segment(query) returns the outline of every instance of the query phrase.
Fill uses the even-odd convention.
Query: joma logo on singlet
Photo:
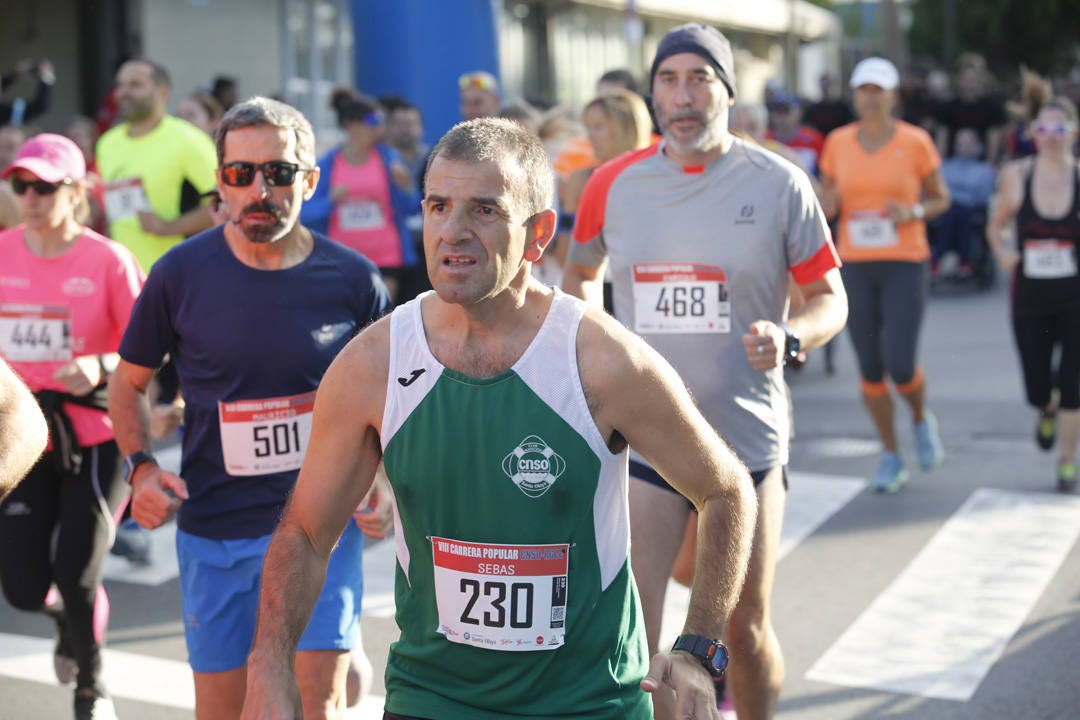
[[[502,468],[507,475],[524,494],[531,498],[537,498],[545,494],[565,470],[565,461],[541,437],[530,435],[521,441],[518,446],[503,459]]]

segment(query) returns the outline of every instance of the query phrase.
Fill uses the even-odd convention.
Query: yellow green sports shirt
[[[105,201],[110,237],[131,249],[145,272],[170,248],[184,238],[180,235],[160,236],[144,232],[139,224],[138,211],[151,210],[166,221],[172,221],[194,206],[189,199],[215,188],[216,151],[211,137],[182,119],[166,116],[150,133],[134,138],[129,135],[129,125],[125,123],[110,129],[98,141],[96,152],[97,167],[105,184]]]

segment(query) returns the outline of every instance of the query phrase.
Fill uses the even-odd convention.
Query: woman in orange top
[[[652,120],[644,100],[633,92],[619,88],[609,88],[605,93],[592,99],[584,106],[582,118],[593,155],[599,166],[627,152],[648,147],[652,144]],[[571,234],[583,188],[595,169],[595,165],[578,169],[557,182],[560,218],[556,236],[550,248],[545,252],[544,259],[557,265],[560,279],[568,248],[572,242]],[[609,287],[605,282],[605,306],[610,308]],[[559,279],[551,278],[557,285]]]
[[[919,468],[930,470],[942,461],[944,453],[934,416],[925,408],[925,377],[915,358],[927,291],[929,249],[925,221],[943,213],[949,206],[948,192],[940,171],[940,159],[932,140],[925,130],[892,117],[899,77],[896,68],[884,58],[867,58],[856,65],[851,77],[857,121],[837,129],[828,135],[821,158],[822,206],[831,218],[839,213],[837,248],[844,263],[842,274],[849,299],[849,330],[859,363],[864,401],[885,451],[872,483],[875,491],[896,492],[908,477],[899,453],[893,418],[893,402],[885,380],[887,374],[913,413]]]

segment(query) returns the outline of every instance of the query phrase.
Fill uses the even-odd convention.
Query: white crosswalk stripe
[[[106,648],[103,654],[103,679],[113,697],[140,701],[161,706],[194,710],[194,686],[189,666],[182,662]],[[54,684],[51,640],[12,634],[0,633],[0,675],[38,683]],[[364,699],[358,706],[347,711],[345,716],[350,720],[376,720],[381,719],[384,697],[374,695]]]
[[[1080,498],[1055,495],[978,489],[943,526],[909,565],[807,672],[807,679],[958,701],[968,701],[1029,613],[1080,534]]]
[[[961,701],[970,698],[1029,613],[1080,534],[1080,497],[981,489],[975,491],[882,593],[843,631],[806,674],[807,680]],[[185,662],[108,649],[105,654],[106,682],[114,696],[183,709],[195,706],[190,672]],[[856,478],[792,472],[780,556],[787,556],[865,488],[865,481]],[[51,639],[0,633],[0,675],[28,681],[53,684]],[[393,616],[394,543],[380,541],[365,550],[364,617],[388,618]],[[114,558],[111,580],[157,584],[176,576],[172,531],[167,527],[155,532],[154,562],[147,568],[127,568],[123,559]],[[665,610],[663,642],[670,642],[679,630],[686,611],[688,591],[672,582]],[[346,715],[353,720],[381,718],[383,697],[374,695]]]

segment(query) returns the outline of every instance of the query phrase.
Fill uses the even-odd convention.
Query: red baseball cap
[[[0,178],[6,178],[19,168],[25,169],[46,182],[57,183],[67,179],[78,181],[85,179],[86,173],[86,165],[83,153],[73,141],[62,135],[43,133],[29,138],[20,148],[12,164],[0,174]]]

